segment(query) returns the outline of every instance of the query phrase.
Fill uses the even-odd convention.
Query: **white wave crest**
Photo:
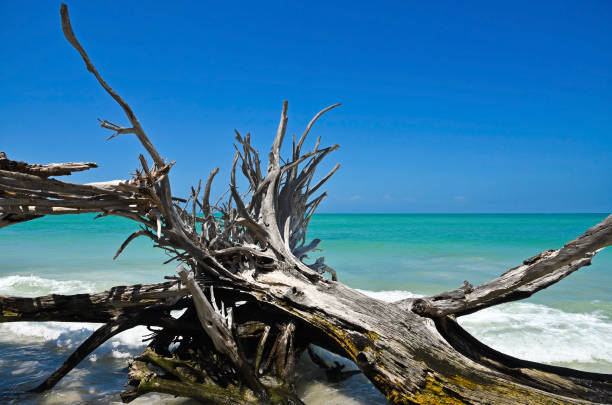
[[[40,322],[14,322],[0,324],[0,341],[11,344],[20,343],[43,343],[53,348],[60,349],[73,350],[93,333],[102,324],[88,323]],[[0,294],[24,296],[39,296],[53,293],[62,294],[68,294],[92,292],[99,289],[94,283],[77,280],[69,280],[63,281],[44,278],[36,276],[10,275],[12,276],[0,277]],[[141,326],[123,332],[114,337],[101,346],[89,360],[95,361],[103,357],[116,358],[126,358],[138,353],[146,345],[142,341],[143,337],[150,333],[145,327]]]
[[[572,313],[538,304],[526,303],[510,303],[482,310],[476,313],[458,318],[461,325],[472,334],[484,343],[506,354],[523,359],[546,363],[598,363],[605,362],[610,364],[604,367],[612,370],[612,323],[599,313]],[[378,291],[358,290],[367,295],[388,302],[422,296],[408,291],[393,290],[389,291]]]
[[[26,276],[18,275],[10,275],[12,276],[0,277],[0,294],[27,296],[36,296],[45,295],[53,293],[62,294],[69,294],[93,292],[95,286],[93,283],[77,280],[70,280],[62,281],[51,279],[43,278],[33,275]]]
[[[459,318],[460,324],[485,343],[504,353],[520,358],[547,363],[570,363],[574,362],[589,363],[603,361],[612,363],[612,324],[603,316],[596,312],[590,313],[572,313],[538,304],[526,303],[511,303],[490,308]]]
[[[401,290],[395,290],[375,291],[356,289],[358,291],[366,295],[379,300],[387,302],[394,302],[409,298],[416,298],[424,296],[407,291]]]

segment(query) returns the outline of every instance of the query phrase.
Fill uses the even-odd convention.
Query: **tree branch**
[[[580,268],[584,266],[590,265],[592,257],[603,248],[612,244],[612,214],[599,224],[587,230],[584,234],[569,242],[562,249],[545,251],[529,259],[525,260],[523,264],[506,272],[497,278],[474,288],[466,281],[461,288],[425,298],[404,300],[397,303],[400,307],[410,308],[417,314],[432,317],[442,317],[448,315],[460,316],[472,313],[485,308],[507,302],[523,299],[559,281]]]
[[[42,383],[29,391],[38,393],[43,392],[52,388],[67,374],[83,360],[84,358],[109,339],[118,334],[139,324],[135,319],[127,318],[119,318],[104,325],[98,329],[78,347],[62,365]]]
[[[46,178],[50,176],[58,176],[69,175],[73,172],[88,170],[92,168],[98,168],[97,164],[92,162],[81,162],[75,163],[71,162],[65,163],[53,163],[45,165],[35,164],[31,164],[21,161],[9,160],[4,152],[0,152],[0,169],[10,171],[24,173]]]
[[[117,286],[102,292],[87,294],[64,295],[54,294],[31,298],[0,295],[0,323],[7,322],[33,321],[38,322],[54,321],[63,322],[84,322],[107,323],[120,314],[139,311],[149,306],[165,304],[167,298],[185,296],[189,294],[188,290],[180,288],[176,281],[153,284],[138,284],[130,286]]]

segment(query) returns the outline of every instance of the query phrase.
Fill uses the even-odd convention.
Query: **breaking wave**
[[[0,294],[24,296],[39,296],[53,293],[60,294],[72,294],[93,292],[95,288],[94,283],[77,280],[60,281],[51,279],[43,278],[33,275],[28,276],[16,275],[10,275],[12,276],[0,277]]]
[[[458,318],[459,324],[484,343],[506,354],[523,359],[540,362],[556,364],[608,373],[612,373],[612,323],[601,313],[597,311],[590,313],[573,313],[539,304],[524,302],[515,302],[488,308],[469,315]],[[359,290],[365,294],[384,301],[390,302],[421,296],[407,291],[375,291]]]

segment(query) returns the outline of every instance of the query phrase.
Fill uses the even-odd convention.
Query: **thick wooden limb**
[[[599,224],[589,229],[582,235],[568,243],[559,250],[548,250],[524,261],[522,265],[508,271],[497,278],[474,288],[467,282],[459,289],[420,299],[411,299],[398,302],[399,306],[412,309],[415,313],[432,317],[442,317],[448,315],[461,316],[502,303],[523,299],[559,281],[580,268],[584,266],[590,265],[592,257],[603,248],[612,244],[612,214]]]
[[[40,217],[46,215],[58,215],[88,213],[99,213],[103,216],[110,215],[125,216],[151,227],[151,223],[145,217],[154,202],[148,200],[150,196],[139,194],[142,179],[136,178],[127,181],[119,180],[86,184],[74,184],[15,170],[0,170],[0,228],[6,226]],[[171,165],[167,165],[154,173],[155,181],[166,175]],[[28,165],[34,167],[40,165]]]
[[[76,163],[72,162],[64,163],[53,163],[45,165],[37,164],[29,164],[28,162],[9,160],[4,152],[0,152],[0,170],[4,170],[29,174],[41,177],[58,176],[69,175],[73,172],[82,171],[98,167],[96,163],[90,162],[80,162]]]
[[[456,351],[478,363],[509,376],[523,384],[561,395],[565,395],[570,397],[575,396],[577,392],[590,396],[590,400],[604,402],[606,398],[610,398],[610,392],[612,388],[612,375],[606,374],[587,372],[518,359],[499,352],[487,346],[479,341],[462,328],[455,320],[449,317],[435,319],[437,330]]]
[[[0,170],[0,184],[3,190],[12,192],[17,195],[22,194],[36,195],[39,192],[44,192],[51,193],[58,198],[63,198],[60,196],[69,196],[68,198],[82,197],[80,198],[91,197],[99,198],[103,196],[120,196],[121,186],[118,182],[116,188],[106,187],[104,188],[98,187],[94,184],[88,185],[69,183],[54,179],[45,178],[25,173],[15,172],[17,171]],[[126,191],[134,192],[133,188]]]
[[[321,240],[317,238],[314,238],[308,245],[304,245],[297,247],[293,249],[293,253],[297,258],[302,259],[307,253],[316,249]]]
[[[239,389],[238,387],[230,386],[225,389],[214,384],[206,384],[183,381],[170,380],[157,375],[145,362],[136,360],[131,364],[129,377],[130,379],[130,385],[135,385],[135,388],[128,389],[121,394],[122,399],[124,403],[128,403],[140,396],[150,392],[160,392],[183,397],[192,398],[203,403],[208,404],[240,405],[247,404],[261,404],[259,398],[244,391]]]
[[[31,390],[31,392],[42,392],[52,388],[69,372],[81,362],[84,358],[109,339],[118,334],[137,325],[138,322],[133,318],[121,317],[104,325],[98,329],[75,350],[59,369],[58,369],[41,384]]]
[[[144,360],[150,363],[158,366],[168,373],[171,374],[183,382],[198,383],[211,383],[210,378],[202,371],[193,366],[187,361],[179,359],[175,357],[165,357],[155,352],[152,348],[148,347],[142,354],[138,356],[137,361],[141,361]]]
[[[19,213],[5,213],[0,215],[0,228],[28,221],[39,218],[43,215],[17,214]]]
[[[96,210],[101,211],[105,209],[136,209],[140,206],[149,206],[149,201],[145,199],[138,199],[122,200],[118,199],[113,201],[109,200],[84,200],[78,199],[70,200],[66,199],[62,200],[52,200],[32,198],[4,198],[0,200],[0,207],[6,212],[10,212],[12,207],[31,206],[35,207],[62,208],[85,209]]]
[[[46,296],[31,298],[0,295],[0,322],[15,322],[30,321],[43,322],[47,321],[70,322],[87,322],[106,323],[123,313],[140,311],[146,307],[157,304],[165,304],[167,298],[185,296],[189,294],[189,290],[180,288],[176,281],[153,284],[140,284],[129,286],[118,286],[99,293],[67,295],[52,294]]]
[[[287,276],[277,271],[260,276],[259,282],[272,285],[265,298],[266,305],[274,305],[298,318],[296,322],[304,328],[304,323],[317,329],[308,332],[312,342],[353,360],[364,374],[393,403],[448,404],[566,404],[590,402],[604,402],[612,396],[612,376],[565,369],[561,371],[535,363],[506,364],[503,357],[490,358],[504,366],[496,369],[484,359],[488,356],[468,355],[468,351],[456,348],[451,336],[437,326],[433,320],[402,309],[396,305],[381,302],[363,295],[337,282],[324,281],[314,284],[293,279],[286,284]],[[471,352],[482,350],[476,345],[472,345]],[[527,367],[521,372],[516,368]]]
[[[54,207],[45,207],[23,206],[18,207],[4,207],[2,211],[6,212],[2,215],[6,215],[11,219],[13,214],[18,218],[27,218],[27,220],[35,219],[47,215],[60,215],[75,214],[94,213],[98,213],[102,210],[99,208],[76,208]],[[1,225],[5,226],[12,225],[23,221],[12,222],[10,221]]]

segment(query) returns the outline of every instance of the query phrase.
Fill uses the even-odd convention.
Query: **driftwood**
[[[320,138],[312,151],[302,152],[302,147],[315,121],[335,104],[316,115],[299,138],[293,140],[291,155],[283,161],[281,151],[287,128],[287,101],[283,105],[280,122],[264,169],[258,152],[251,146],[250,135],[236,134],[236,148],[227,200],[211,203],[210,191],[217,169],[185,199],[173,198],[169,178],[172,163],[167,163],[156,150],[129,105],[102,79],[72,30],[66,5],[61,6],[61,20],[65,37],[80,54],[90,72],[123,109],[130,124],[126,128],[103,120],[102,127],[113,131],[111,138],[124,134],[136,135],[152,160],[152,165],[141,154],[136,175],[129,180],[78,185],[49,178],[96,166],[90,163],[43,166],[11,161],[3,154],[0,159],[0,227],[44,216],[96,212],[98,217],[121,216],[136,222],[141,228],[126,238],[117,255],[137,236],[149,237],[177,263],[179,276],[160,284],[117,287],[103,293],[31,298],[0,296],[1,322],[20,321],[100,322],[105,323],[70,356],[61,368],[33,390],[48,390],[90,352],[115,333],[136,325],[158,325],[147,349],[131,363],[128,379],[129,387],[121,396],[126,403],[152,390],[219,404],[267,403],[302,403],[295,393],[293,371],[296,360],[306,350],[333,382],[348,378],[355,373],[342,371],[341,365],[330,366],[308,349],[314,344],[353,361],[362,373],[393,403],[449,404],[611,403],[612,376],[535,363],[504,355],[479,342],[457,324],[456,317],[501,303],[522,299],[555,283],[590,262],[595,253],[612,243],[612,215],[557,251],[545,251],[491,281],[475,287],[466,282],[458,289],[429,297],[384,304],[336,281],[336,273],[320,259],[309,259],[320,240],[308,241],[306,233],[310,219],[327,193],[318,191],[339,167],[315,182],[318,163],[339,146],[320,148]],[[237,190],[237,171],[248,181],[248,190]],[[177,320],[169,314],[172,309],[186,309]]]

